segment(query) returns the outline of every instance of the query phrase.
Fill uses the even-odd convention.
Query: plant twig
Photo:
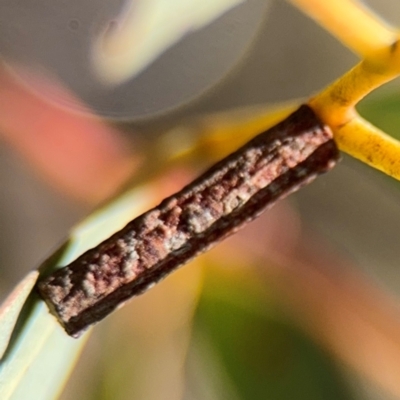
[[[342,126],[337,128],[334,135],[340,149],[367,164],[396,179],[400,180],[400,142],[383,132],[360,117],[358,116]]]
[[[311,181],[319,174],[325,172],[333,167],[338,157],[338,151],[329,128],[322,126],[310,107],[304,105],[280,124],[260,134],[234,153],[222,160],[178,193],[166,199],[158,206],[130,222],[127,226],[96,247],[85,253],[69,265],[57,271],[39,283],[39,291],[68,334],[75,337],[90,326],[102,319],[130,298],[143,292],[170,273],[200,253],[208,249],[253,219],[277,201]]]
[[[304,12],[317,21],[326,29],[334,35],[345,45],[364,58],[369,58],[382,48],[390,45],[396,40],[397,32],[380,19],[361,2],[354,0],[291,0],[291,2],[297,6]]]
[[[330,126],[340,149],[352,156],[383,172],[396,179],[400,179],[400,143],[361,118],[355,110],[355,105],[365,96],[373,90],[398,76],[400,72],[400,47],[396,41],[393,45],[381,50],[381,56],[378,61],[364,60],[339,79],[309,101],[310,105],[325,124]]]

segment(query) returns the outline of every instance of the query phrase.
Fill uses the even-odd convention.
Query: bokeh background
[[[96,326],[63,394],[61,399],[168,399],[176,400],[221,399],[400,399],[400,280],[398,235],[400,223],[400,184],[344,155],[336,169],[284,201],[236,235]],[[146,183],[153,188],[149,206],[181,187],[213,160],[213,148],[182,164],[160,169],[162,156],[191,145],[191,141],[218,121],[233,121],[245,108],[247,113],[266,111],[289,101],[307,98],[349,69],[358,59],[325,31],[289,3],[279,0],[249,0],[237,5],[201,29],[183,28],[180,39],[132,77],[115,85],[102,82],[94,72],[90,54],[95,36],[119,23],[117,16],[127,4],[102,0],[38,2],[3,0],[0,5],[0,177],[2,192],[0,199],[0,295],[3,299],[25,273],[42,262],[67,237],[69,229],[105,201],[127,187]],[[391,134],[400,137],[400,93],[397,81],[367,98],[358,108],[365,117]],[[392,24],[400,26],[400,5],[396,0],[374,1],[367,3]]]

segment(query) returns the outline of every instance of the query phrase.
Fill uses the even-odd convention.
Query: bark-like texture
[[[68,334],[77,337],[86,329],[106,316],[131,297],[141,293],[198,254],[206,250],[256,217],[277,200],[284,197],[333,167],[338,159],[338,151],[329,128],[322,125],[308,106],[301,106],[298,110],[281,123],[257,136],[238,150],[215,165],[179,192],[162,201],[160,205],[136,218],[120,231],[94,248],[85,253],[69,265],[57,271],[39,283],[39,291]]]

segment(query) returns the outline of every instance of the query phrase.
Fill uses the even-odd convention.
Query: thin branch
[[[391,45],[396,39],[397,34],[395,30],[384,22],[362,3],[355,0],[289,0],[298,7],[305,13],[314,19],[327,30],[337,37],[343,44],[351,49],[363,58],[370,58],[377,51],[383,47]]]
[[[392,66],[388,63],[383,67],[368,61],[362,61],[332,84],[314,97],[310,99],[309,104],[324,122],[334,129],[346,123],[355,116],[355,112],[354,108],[358,102],[373,90],[377,88],[398,76],[398,71]],[[394,64],[399,63],[396,58]]]
[[[361,62],[339,79],[309,101],[309,104],[323,122],[330,126],[340,149],[373,167],[395,178],[400,180],[400,143],[364,120],[358,115],[355,109],[356,104],[371,91],[392,80],[400,75],[400,50],[399,41],[395,42],[375,53],[374,57]]]
[[[86,252],[73,262],[41,281],[38,287],[41,294],[68,334],[77,337],[91,325],[99,321],[133,296],[140,294],[194,257],[235,232],[277,201],[310,182],[318,175],[329,170],[334,166],[338,156],[338,151],[330,130],[320,124],[313,111],[304,105],[282,122],[257,136],[238,150],[216,164],[190,184],[152,209],[133,220],[124,228],[96,247]]]
[[[400,180],[400,142],[380,130],[372,125],[367,121],[358,116],[339,128],[333,130],[335,139],[340,149],[363,162],[379,170],[396,179]]]

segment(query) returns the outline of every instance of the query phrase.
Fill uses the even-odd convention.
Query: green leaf
[[[187,33],[201,28],[210,23],[226,11],[240,4],[244,0],[214,0],[209,2],[202,0],[193,0],[189,2],[185,0],[170,0],[166,2],[162,0],[136,0],[128,7],[124,7],[124,11],[119,17],[119,29],[107,30],[96,39],[93,46],[93,65],[98,75],[108,83],[117,84],[125,81],[139,73],[154,60],[182,38]],[[147,34],[149,27],[153,27],[151,35]]]
[[[284,316],[277,305],[270,296],[266,296],[266,292],[272,292],[260,275],[255,279],[248,274],[245,280],[243,271],[235,277],[232,273],[224,273],[215,268],[208,271],[203,292],[196,317],[196,329],[203,334],[199,341],[206,341],[214,354],[211,358],[219,361],[219,371],[224,371],[223,375],[227,384],[241,400],[273,399],[278,400],[295,399],[330,400],[347,400],[351,397],[332,360],[319,347]],[[207,366],[207,371],[213,369]],[[221,392],[218,397],[223,397]]]
[[[22,308],[36,281],[39,275],[38,271],[31,271],[15,288],[4,302],[0,308],[0,359],[2,358],[10,340],[13,331]]]
[[[34,398],[42,400],[53,399],[59,395],[68,376],[85,342],[89,336],[89,332],[78,339],[73,339],[66,334],[57,321],[49,312],[46,305],[39,297],[35,290],[31,293],[22,309],[21,307],[37,278],[37,272],[32,272],[19,284],[7,300],[0,311],[0,346],[7,348],[0,363],[0,400],[25,400]],[[153,193],[145,187],[128,192],[94,214],[74,229],[68,241],[51,257],[44,263],[40,270],[46,272],[69,263],[85,251],[91,248],[121,228],[146,207]],[[16,325],[9,342],[10,335],[16,320]]]

